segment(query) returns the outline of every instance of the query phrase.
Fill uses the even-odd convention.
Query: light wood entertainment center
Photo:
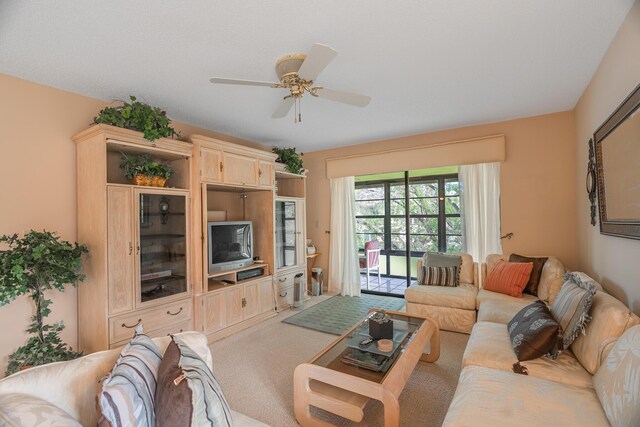
[[[73,137],[77,149],[78,241],[88,245],[90,256],[83,266],[87,279],[78,289],[78,346],[82,351],[91,352],[122,346],[132,336],[134,326],[142,324],[147,335],[154,337],[187,330],[202,331],[213,341],[261,322],[293,304],[293,280],[301,272],[306,291],[305,223],[305,177],[276,170],[276,154],[198,135],[191,136],[188,142],[170,139],[146,140],[137,132],[105,125],[95,125]],[[206,226],[208,221],[251,221],[253,225],[253,254],[260,262],[248,267],[209,274]],[[165,188],[137,186],[130,183],[119,168],[121,153],[150,153],[156,160],[169,162],[175,171]],[[238,272],[256,268],[258,276],[238,281]],[[283,213],[286,206],[286,213],[295,212],[293,220]],[[290,225],[284,230],[283,221]]]

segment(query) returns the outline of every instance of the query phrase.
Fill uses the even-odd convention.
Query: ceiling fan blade
[[[282,118],[286,116],[289,112],[293,106],[295,101],[293,97],[289,98],[283,99],[272,115],[271,118]]]
[[[337,52],[329,46],[321,44],[314,44],[298,71],[298,75],[303,79],[312,81],[316,79],[319,74],[336,56]]]
[[[227,84],[239,85],[260,86],[265,86],[270,87],[277,83],[260,81],[246,80],[237,79],[219,78],[215,77],[210,79],[210,83]]]
[[[365,107],[371,101],[371,97],[364,95],[346,92],[325,88],[318,88],[317,93],[318,97],[338,102],[360,107]]]

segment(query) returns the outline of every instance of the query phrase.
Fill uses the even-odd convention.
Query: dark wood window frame
[[[412,257],[421,257],[426,252],[411,250],[411,236],[422,235],[431,235],[422,233],[410,233],[410,222],[412,218],[438,218],[438,252],[447,252],[447,236],[459,236],[455,234],[447,234],[447,218],[460,218],[462,214],[446,214],[446,197],[462,197],[460,196],[446,196],[446,181],[452,179],[459,180],[458,174],[449,174],[415,177],[409,177],[409,171],[404,171],[404,178],[356,182],[356,188],[377,187],[384,187],[384,198],[378,199],[365,199],[373,201],[379,201],[384,203],[384,215],[357,215],[356,218],[382,219],[384,226],[384,242],[380,256],[386,258],[386,271],[381,271],[382,274],[388,277],[405,278],[410,276]],[[438,181],[438,195],[429,198],[438,199],[438,215],[426,214],[420,215],[410,214],[409,204],[411,198],[408,189],[409,185],[415,183],[426,183]],[[391,186],[400,184],[404,185],[405,207],[405,214],[391,215]],[[402,256],[407,258],[407,271],[406,276],[390,275],[391,256]],[[391,218],[405,218],[405,234],[391,232]],[[404,235],[406,243],[406,248],[401,250],[392,249],[392,235]],[[364,248],[360,246],[359,250],[363,252]]]

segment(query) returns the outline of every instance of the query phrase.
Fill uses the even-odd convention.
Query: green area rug
[[[366,294],[362,294],[360,297],[336,296],[305,309],[299,313],[289,317],[281,322],[336,335],[340,335],[359,321],[364,318],[368,311],[373,308],[396,311],[404,311],[405,301],[403,298],[390,297]]]

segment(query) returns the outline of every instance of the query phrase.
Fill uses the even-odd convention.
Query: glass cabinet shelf
[[[140,279],[139,296],[142,303],[182,293],[187,292],[187,251],[186,208],[187,198],[183,195],[149,193],[141,192],[139,196],[139,253]]]

